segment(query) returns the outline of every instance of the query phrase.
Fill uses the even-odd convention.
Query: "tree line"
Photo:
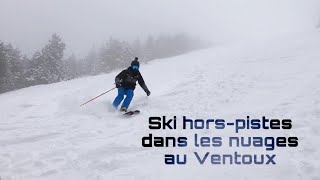
[[[127,67],[134,57],[138,57],[142,64],[155,59],[165,58],[182,54],[190,51],[207,47],[208,44],[184,34],[168,35],[161,35],[157,37],[151,36],[143,40],[137,39],[131,42],[119,40],[120,39],[111,38],[98,48],[93,47],[85,57],[78,58],[73,54],[68,57],[64,57],[66,45],[58,34],[53,34],[45,46],[33,54],[31,58],[25,55],[18,49],[9,44],[0,41],[0,93],[41,84],[48,84],[76,78],[84,76],[95,75],[110,72],[115,69]]]

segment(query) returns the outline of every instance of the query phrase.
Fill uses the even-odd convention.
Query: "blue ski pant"
[[[118,94],[116,98],[115,98],[113,102],[113,106],[116,108],[118,108],[118,107],[122,101],[124,99],[124,103],[123,101],[121,108],[125,107],[127,110],[133,98],[134,94],[134,90],[132,89],[124,89],[123,87],[119,87],[118,90]],[[126,96],[125,100],[124,97],[125,94]]]

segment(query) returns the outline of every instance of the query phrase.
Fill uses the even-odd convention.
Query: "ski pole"
[[[82,106],[92,101],[105,94],[115,89],[116,87],[113,88],[103,93],[98,96],[97,96],[82,104],[79,106]]]

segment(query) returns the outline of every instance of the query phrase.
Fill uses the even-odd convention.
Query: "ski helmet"
[[[134,66],[138,66],[139,68],[140,64],[138,60],[138,57],[134,57],[136,58],[131,62],[131,67]]]

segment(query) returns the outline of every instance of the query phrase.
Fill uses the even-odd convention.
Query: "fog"
[[[44,45],[53,33],[57,33],[62,36],[67,45],[67,51],[83,57],[93,45],[98,46],[111,36],[125,40],[132,40],[138,37],[143,38],[150,34],[156,35],[163,33],[168,33],[172,34],[182,32],[188,33],[199,38],[216,42],[225,42],[229,41],[259,38],[266,38],[277,35],[307,31],[315,28],[319,20],[320,11],[319,10],[320,4],[318,0],[196,0],[91,0],[0,0],[0,40],[14,45],[29,55],[33,53]]]

